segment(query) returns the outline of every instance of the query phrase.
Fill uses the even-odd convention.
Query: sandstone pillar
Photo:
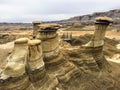
[[[52,88],[55,88],[58,83],[57,79],[55,78],[50,78],[50,77],[46,72],[45,65],[43,61],[43,54],[42,49],[41,40],[37,40],[33,39],[35,40],[29,40],[28,44],[29,46],[29,52],[27,66],[28,66],[27,70],[29,77],[30,82],[31,80],[33,87],[34,85],[35,90],[46,90],[46,88],[52,90],[54,89]],[[29,86],[28,90],[31,89]]]
[[[37,26],[41,24],[41,22],[39,21],[35,21],[31,22],[33,23],[33,38],[39,38],[39,34],[38,29],[39,31],[39,26]]]
[[[112,21],[112,19],[107,17],[98,17],[97,19],[96,17],[95,26],[95,30],[94,34],[91,39],[87,44],[83,45],[85,47],[99,47],[104,45],[104,39],[106,30],[108,26]]]
[[[28,43],[27,45],[28,39],[26,38],[21,38],[23,39],[19,39],[14,42],[14,48],[11,54],[8,56],[7,61],[8,61],[6,65],[4,70],[2,72],[0,76],[0,90],[25,90],[29,85],[29,80],[25,70],[27,58],[28,50]]]
[[[59,37],[57,33],[56,34],[57,31],[60,27],[60,25],[56,24],[42,24],[44,25],[39,25],[40,29],[39,33],[40,31],[40,38],[42,41],[42,46],[44,58],[49,58],[57,56],[59,52]]]
[[[31,82],[34,82],[32,83],[39,81],[40,79],[43,80],[46,74],[43,60],[42,50],[41,41],[39,40],[29,40],[28,45],[29,43],[29,52],[27,65],[28,67],[28,71],[27,69],[29,77]]]
[[[90,49],[90,52],[95,60],[97,64],[100,69],[104,68],[108,63],[104,56],[103,52],[104,40],[105,35],[106,31],[107,28],[110,23],[112,23],[112,19],[107,17],[98,17],[97,19],[96,17],[95,26],[95,30],[94,34],[91,39],[87,44],[83,45],[83,47],[85,47],[88,52]]]
[[[46,71],[50,72],[51,74],[54,73],[57,78],[60,82],[68,83],[71,78],[69,78],[73,75],[75,78],[76,76],[79,72],[79,70],[74,66],[75,65],[69,62],[70,61],[65,60],[65,58],[62,52],[60,52],[59,47],[60,46],[59,43],[60,43],[59,41],[59,37],[57,33],[57,31],[61,26],[57,24],[44,24],[42,25],[43,24],[39,25],[40,29],[39,31],[40,33],[40,38],[42,42],[42,46],[44,58],[45,65]]]

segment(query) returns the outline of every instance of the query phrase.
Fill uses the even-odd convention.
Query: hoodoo
[[[39,21],[34,21],[32,22],[33,26],[33,38],[39,38],[39,34],[38,29],[39,31],[39,26],[37,26],[41,24],[41,22]]]
[[[31,82],[35,82],[40,80],[39,79],[44,77],[45,75],[45,71],[43,59],[42,52],[41,41],[39,40],[29,40],[28,44],[29,46],[29,52],[27,64],[28,68],[27,72],[28,72]]]
[[[112,23],[112,19],[108,17],[98,17],[97,19],[96,17],[95,25],[95,29],[94,34],[91,39],[87,44],[83,45],[85,47],[99,47],[104,45],[104,39],[106,30],[109,24]]]
[[[22,38],[17,40],[14,42],[14,48],[11,54],[8,56],[7,61],[8,62],[5,67],[5,68],[2,72],[0,78],[0,90],[25,90],[29,85],[29,80],[25,70],[27,60],[28,48],[28,44],[27,46],[28,39],[26,38]]]
[[[28,44],[29,48],[29,52],[27,65],[27,69],[26,71],[28,74],[30,82],[32,82],[32,84],[34,87],[34,89],[39,90],[37,89],[41,87],[41,90],[43,90],[47,87],[46,84],[46,83],[50,83],[51,80],[49,76],[46,72],[45,67],[43,60],[43,55],[42,51],[41,40],[33,39],[35,40],[29,40]],[[54,84],[53,86],[58,84],[59,83],[52,78],[53,80],[51,81],[55,83]],[[32,88],[30,87],[29,87],[30,89]],[[52,84],[51,85],[52,87]]]
[[[108,17],[98,17],[97,19],[96,17],[95,25],[95,29],[94,34],[91,39],[87,44],[83,45],[83,47],[89,50],[91,51],[89,52],[92,52],[93,57],[96,61],[96,63],[97,63],[99,68],[101,69],[106,66],[107,61],[106,60],[103,53],[104,39],[106,30],[110,23],[112,23],[112,19]]]
[[[42,46],[44,58],[48,58],[55,57],[58,55],[59,51],[59,37],[57,33],[56,34],[57,31],[60,27],[60,25],[56,24],[44,24],[42,25],[43,24],[39,25],[40,29],[39,31],[40,33],[40,38],[42,42]]]
[[[65,83],[70,81],[72,76],[72,75],[76,78],[77,76],[77,74],[78,76],[80,72],[71,62],[67,61],[65,57],[63,57],[63,53],[59,50],[60,44],[59,44],[60,42],[59,37],[57,33],[57,30],[62,26],[58,24],[44,24],[42,25],[43,24],[39,25],[40,29],[39,31],[40,33],[40,38],[42,42],[42,46],[44,57],[45,66],[47,71],[52,74],[53,73],[55,73],[55,76],[60,78],[57,79],[62,83]],[[64,70],[63,68],[64,66]]]

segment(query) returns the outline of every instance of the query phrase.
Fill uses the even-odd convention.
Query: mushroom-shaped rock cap
[[[16,40],[13,42],[16,44],[27,44],[29,39],[27,38],[21,38]]]
[[[41,40],[29,40],[28,43],[28,45],[32,46],[41,44]]]
[[[34,21],[31,23],[36,24],[41,24],[43,22],[39,21]]]
[[[94,20],[96,20],[95,23],[96,24],[103,24],[107,25],[113,22],[112,18],[110,18],[105,16],[103,17],[98,17]]]
[[[62,27],[60,24],[43,24],[39,25],[40,29],[43,30],[49,30],[47,29],[52,30],[56,30]]]

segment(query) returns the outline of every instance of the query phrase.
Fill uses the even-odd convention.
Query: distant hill
[[[13,30],[32,30],[33,28],[32,27],[32,23],[8,23],[6,22],[2,23],[1,21],[0,26],[0,31],[4,31]]]
[[[94,23],[94,19],[97,17],[102,16],[107,16],[112,18],[114,22],[112,23],[116,24],[120,24],[120,9],[114,9],[116,10],[112,10],[105,12],[96,12],[92,14],[90,14],[79,16],[72,17],[68,19],[64,20],[56,21],[52,21],[42,22],[45,23],[59,23],[63,24],[66,23],[71,24],[72,23],[79,22],[83,24],[93,24]],[[32,26],[32,23],[8,23],[4,22],[6,23],[0,23],[0,26],[7,25],[14,26],[18,25],[23,26]]]
[[[93,24],[94,23],[94,19],[97,17],[102,16],[107,16],[112,18],[114,22],[112,23],[116,24],[120,24],[120,9],[114,9],[116,10],[112,10],[105,12],[96,12],[92,14],[84,15],[80,16],[76,16],[66,20],[62,20],[58,22],[61,23],[70,23],[68,24],[72,23],[79,22],[83,24],[88,24],[86,25]]]
[[[14,23],[4,22],[0,22],[0,26],[32,26],[32,24],[30,23]]]

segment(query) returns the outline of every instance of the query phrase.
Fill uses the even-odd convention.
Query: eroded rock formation
[[[101,18],[97,18],[95,23],[96,27],[95,32],[92,38],[88,44],[75,48],[71,46],[73,48],[65,48],[60,46],[60,42],[59,37],[57,33],[57,31],[61,26],[57,24],[41,24],[38,22],[32,23],[34,24],[33,39],[31,40],[26,38],[22,39],[19,39],[14,42],[15,46],[12,53],[8,57],[8,62],[3,70],[1,68],[0,75],[0,90],[118,90],[120,89],[119,85],[120,83],[119,76],[120,74],[118,69],[118,72],[113,71],[120,66],[119,65],[107,61],[104,55],[103,51],[104,41],[105,31],[111,20],[109,20],[104,17],[103,18],[99,17]],[[67,45],[67,43],[64,44]]]
[[[89,50],[93,53],[93,57],[96,61],[96,63],[97,63],[99,68],[101,69],[106,66],[107,61],[106,60],[104,56],[103,51],[104,39],[106,30],[109,24],[112,23],[112,19],[107,17],[98,17],[97,19],[96,17],[95,26],[95,30],[94,34],[91,39],[87,44],[83,45],[83,47]]]
[[[104,45],[104,40],[106,29],[108,26],[112,21],[112,19],[107,17],[98,17],[97,19],[96,17],[95,26],[95,31],[93,36],[89,42],[86,44],[82,46],[86,47],[99,47]]]
[[[45,24],[43,25],[39,25],[40,29],[39,31],[40,33],[40,39],[42,42],[42,46],[44,58],[45,66],[47,72],[51,75],[51,74],[55,77],[56,77],[59,82],[61,82],[60,85],[61,87],[61,84],[64,84],[69,82],[74,75],[75,78],[77,73],[79,75],[80,72],[73,63],[70,62],[65,60],[64,56],[63,58],[63,54],[59,49],[60,45],[58,44],[60,43],[58,35],[56,31],[58,30],[56,29],[58,29],[62,26],[55,24]]]
[[[38,25],[42,24],[41,23],[40,21],[34,21],[32,22],[33,26],[33,38],[39,38],[39,34],[38,29],[39,29]]]
[[[28,39],[24,38],[23,39],[19,39],[14,42],[15,45],[13,50],[11,54],[9,55],[7,59],[7,63],[4,70],[2,72],[0,76],[0,90],[25,90],[29,85],[29,79],[27,75],[25,69],[27,60],[28,48],[28,44],[27,46]]]
[[[59,37],[57,33],[56,32],[60,27],[60,25],[54,24],[45,24],[43,25],[39,25],[40,29],[39,31],[40,33],[40,40],[42,40],[42,46],[44,58],[56,57],[59,53]]]

